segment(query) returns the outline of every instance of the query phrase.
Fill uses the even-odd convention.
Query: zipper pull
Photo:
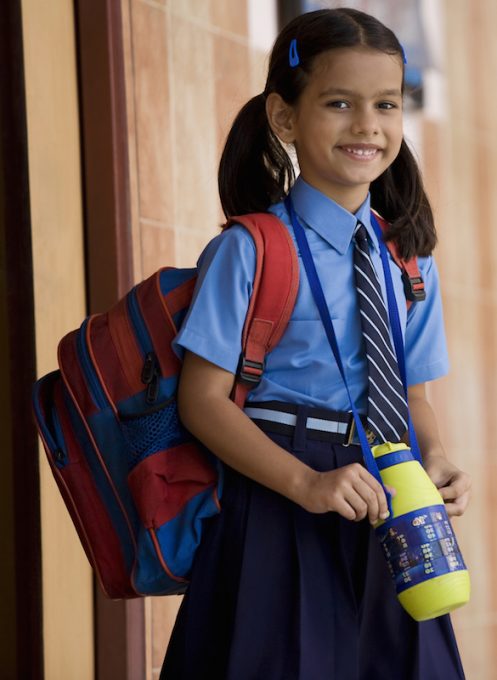
[[[146,356],[141,375],[141,380],[144,384],[149,385],[152,381],[157,372],[156,365],[155,356],[153,352],[149,352]]]
[[[159,374],[155,371],[150,382],[148,384],[146,395],[146,399],[147,403],[151,404],[155,402],[158,396],[159,388]]]
[[[141,375],[142,382],[147,385],[146,398],[147,403],[151,404],[155,402],[158,396],[160,371],[156,357],[153,352],[149,352],[146,356]]]

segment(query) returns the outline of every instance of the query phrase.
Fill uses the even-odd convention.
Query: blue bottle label
[[[398,593],[426,580],[452,572],[467,569],[465,565],[445,508],[442,504],[422,508],[389,520],[375,530],[381,544]]]

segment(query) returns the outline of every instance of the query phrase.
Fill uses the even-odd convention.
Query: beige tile
[[[167,646],[174,624],[175,620],[182,598],[174,596],[168,597],[154,598],[152,604],[152,666],[154,674],[160,672]]]
[[[469,35],[468,27],[470,23],[470,3],[459,1],[457,11],[447,11],[444,16],[444,23],[445,31],[444,38],[446,42],[446,65],[448,82],[449,108],[451,112],[457,112],[458,119],[471,120],[470,107],[467,106],[467,92],[466,87],[461,87],[460,84],[470,85],[472,77],[471,61],[468,57],[472,46]]]
[[[269,55],[260,50],[251,49],[250,54],[250,73],[251,91],[256,94],[264,91],[268,71],[269,59]]]
[[[482,413],[486,411],[485,396],[482,386],[486,373],[481,347],[482,331],[484,327],[482,318],[483,312],[482,307],[473,300],[461,300],[456,296],[444,297],[444,311],[445,323],[451,369],[449,375],[437,384],[433,385],[432,393],[436,395],[437,404],[441,407],[440,420],[446,446],[458,446],[462,432],[471,432],[471,440],[474,445],[483,448],[485,441],[485,434],[481,426]]]
[[[476,106],[469,107],[467,113],[471,118],[475,130],[486,133],[493,133],[495,126],[496,93],[494,87],[488,86],[495,81],[495,75],[497,67],[497,50],[494,37],[497,15],[495,4],[484,0],[480,0],[476,2],[468,3],[468,27],[466,31],[469,49],[467,57],[471,71],[471,78],[468,83],[474,98]]]
[[[131,0],[126,0],[121,4],[123,33],[123,56],[125,75],[126,105],[127,117],[129,179],[130,209],[132,249],[133,273],[135,283],[143,278],[141,267],[142,258],[141,249],[141,239],[139,221],[139,184],[137,154],[135,99],[134,64],[131,17]]]
[[[213,24],[222,29],[239,35],[245,37],[247,36],[248,26],[248,21],[247,0],[213,0],[211,8],[211,20]]]
[[[479,565],[472,571],[472,581],[481,585],[485,599],[485,603],[482,607],[487,617],[493,616],[497,623],[497,583],[494,566],[497,559],[497,547],[495,521],[495,490],[497,486],[497,445],[486,451],[486,460],[479,468],[480,475],[473,469],[474,488],[473,492],[472,503],[480,504],[481,511],[478,524],[470,521],[470,526],[479,528],[474,533],[483,541],[484,547],[480,549],[480,554],[485,553],[485,562],[481,561]],[[472,545],[468,552],[470,559],[474,559],[475,549]],[[480,529],[482,524],[486,532]]]
[[[211,22],[211,5],[217,1],[215,0],[173,0],[170,5],[172,13],[179,16],[190,18],[195,21],[207,22]]]
[[[456,636],[467,680],[495,680],[495,642],[497,631],[495,625],[487,627],[485,626],[476,626],[468,629],[460,630],[456,629]]]
[[[442,134],[440,122],[425,120],[422,123],[422,138],[423,178],[433,210],[436,211],[441,199],[442,188],[440,181],[443,176],[441,169],[443,158],[441,153],[442,141]]]
[[[199,229],[215,223],[218,214],[217,165],[218,165],[216,108],[215,99],[215,76],[213,52],[213,37],[210,32],[180,17],[172,15],[170,39],[172,47],[174,142],[174,216],[176,228]]]
[[[479,245],[475,237],[477,232],[477,221],[476,210],[478,197],[477,172],[478,155],[474,135],[469,128],[460,126],[457,130],[452,129],[448,141],[447,156],[444,155],[440,171],[447,175],[444,217],[446,223],[440,227],[440,240],[436,255],[443,259],[447,285],[454,290],[459,287],[471,292],[479,283]]]
[[[140,217],[171,224],[172,206],[172,169],[170,121],[170,98],[169,87],[166,14],[161,9],[138,0],[133,0],[131,13],[134,57],[137,158],[139,181],[139,207]]]
[[[477,192],[473,218],[473,228],[474,248],[478,253],[478,264],[479,286],[484,289],[497,293],[497,269],[495,265],[495,249],[497,245],[497,231],[495,227],[495,218],[497,206],[497,193],[495,189],[497,185],[497,142],[492,134],[492,139],[483,140],[479,138],[474,144],[476,157],[475,170],[475,183],[477,187]],[[490,110],[494,117],[497,113],[497,98]]]
[[[219,157],[224,146],[226,136],[236,115],[240,109],[254,93],[250,89],[250,75],[249,52],[248,47],[237,43],[230,39],[217,35],[214,39],[214,71],[216,75],[215,84],[215,94],[217,121],[218,149]]]
[[[163,266],[175,266],[175,236],[172,230],[164,226],[157,226],[141,222],[142,254],[143,259],[142,266],[144,279]]]
[[[220,231],[216,224],[214,229],[200,231],[188,229],[181,230],[176,236],[176,258],[177,266],[182,267],[192,267],[196,265],[198,258],[208,241]]]

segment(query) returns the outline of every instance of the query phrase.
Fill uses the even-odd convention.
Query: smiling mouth
[[[373,146],[347,146],[338,146],[339,150],[351,157],[358,160],[365,161],[374,159],[378,155],[381,150],[379,147]]]

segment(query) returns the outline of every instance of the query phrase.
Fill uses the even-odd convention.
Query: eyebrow
[[[345,88],[329,88],[321,92],[319,96],[322,97],[332,95],[338,95],[357,96],[357,93],[352,90],[349,90]],[[375,96],[395,96],[402,97],[401,90],[396,88],[392,89],[388,89],[379,91],[375,93]]]

